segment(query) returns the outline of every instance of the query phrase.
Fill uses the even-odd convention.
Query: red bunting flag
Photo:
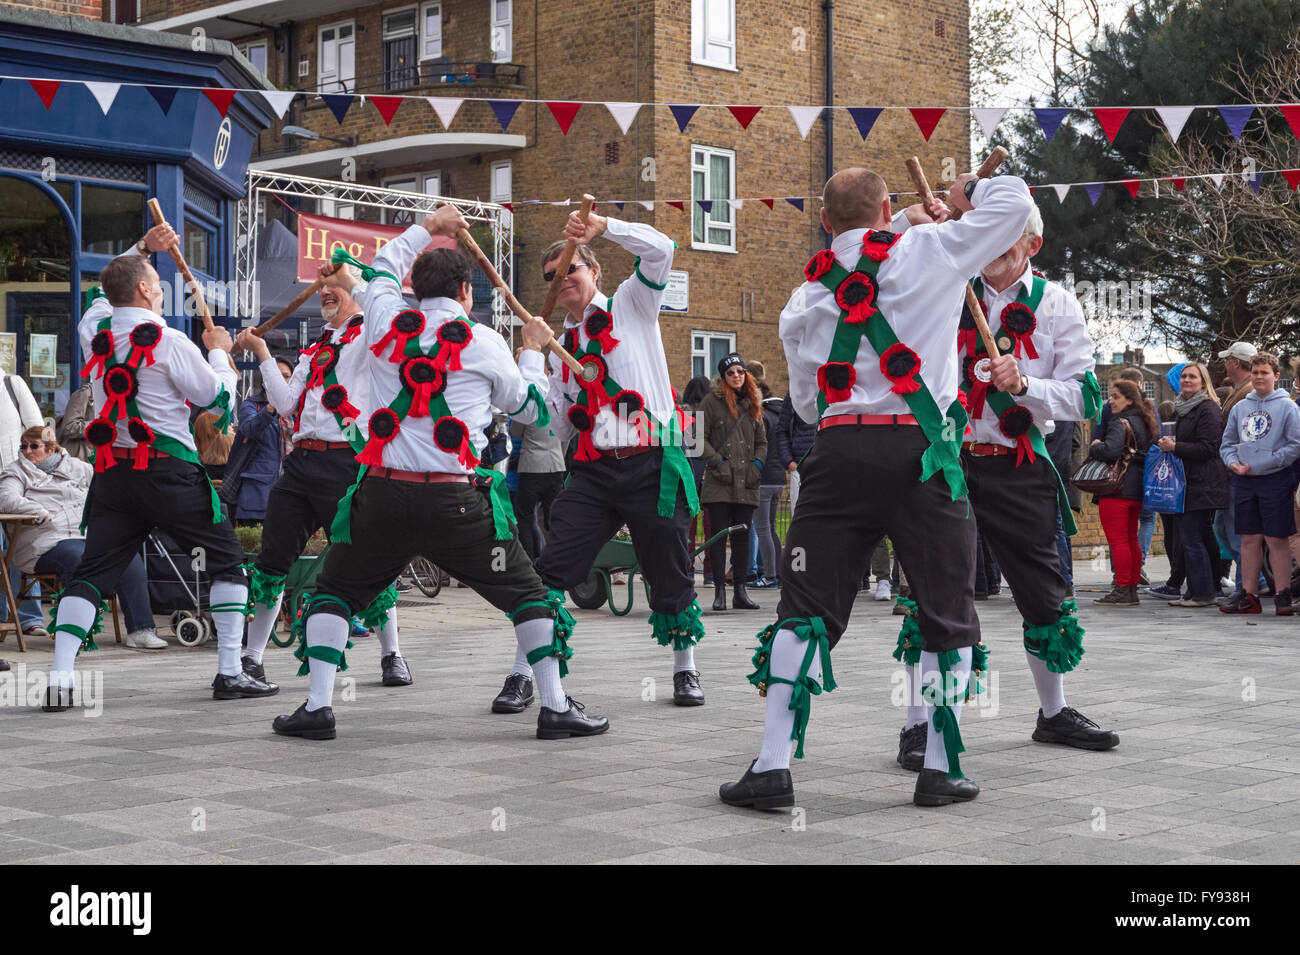
[[[679,210],[684,211],[684,205],[683,201],[675,201],[669,200],[665,203],[676,208]]]
[[[1300,105],[1285,105],[1280,107],[1294,135],[1300,139]]]
[[[932,134],[940,119],[945,112],[945,108],[908,108],[927,142],[930,140]]]
[[[395,113],[402,103],[404,98],[400,96],[382,96],[372,95],[368,98],[380,113],[384,120],[386,125],[390,125]]]
[[[1130,111],[1129,108],[1113,108],[1094,108],[1092,111],[1096,117],[1108,141],[1112,144],[1124,120]]]
[[[227,114],[227,112],[236,94],[235,89],[213,88],[201,90],[224,119]]]
[[[510,202],[502,202],[498,204],[508,211],[513,212],[514,205]]]
[[[758,106],[727,106],[728,109],[740,124],[743,129],[747,129],[750,124],[762,107]]]
[[[774,208],[774,198],[760,198],[759,201],[766,205],[770,209]]]
[[[52,102],[61,84],[60,80],[50,80],[30,79],[29,82],[36,92],[47,110],[51,107]]]
[[[1300,188],[1300,169],[1295,170],[1283,170],[1281,173],[1294,191]]]
[[[1139,186],[1139,180],[1135,179],[1127,179],[1119,181],[1128,191],[1133,198],[1137,197]]]
[[[561,129],[563,134],[567,136],[570,128],[580,108],[581,103],[575,102],[546,102],[548,107]]]
[[[1177,190],[1182,191],[1186,181],[1185,177],[1169,177]]]

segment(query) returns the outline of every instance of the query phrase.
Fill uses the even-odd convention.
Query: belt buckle
[[[620,460],[626,459],[626,456],[622,455],[621,452],[624,448],[614,448],[613,451],[613,455],[615,459]]]

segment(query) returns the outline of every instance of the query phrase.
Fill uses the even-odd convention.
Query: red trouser
[[[1142,501],[1117,497],[1106,497],[1099,500],[1099,512],[1101,523],[1111,551],[1116,586],[1135,586],[1139,584],[1142,561],[1141,551],[1137,535]]]

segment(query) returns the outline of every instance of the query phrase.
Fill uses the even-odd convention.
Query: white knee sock
[[[1043,716],[1049,719],[1057,714],[1067,705],[1063,687],[1063,674],[1051,672],[1044,661],[1026,651],[1026,656],[1039,698]]]
[[[381,658],[393,654],[400,654],[398,638],[398,628],[395,607],[388,609],[386,620],[378,630],[378,636],[381,649]]]
[[[73,673],[77,654],[83,639],[59,630],[55,636],[55,650],[50,676],[50,686],[73,688],[75,682]],[[66,596],[59,601],[56,624],[68,624],[89,632],[95,619],[96,607],[90,600],[76,596]]]
[[[919,662],[918,665],[906,667],[907,716],[905,725],[905,729],[910,729],[917,725],[926,721],[927,717],[925,704],[919,693]]]
[[[956,702],[951,708],[959,724],[963,700],[970,673],[972,654],[972,648],[964,648],[959,651],[959,661],[950,668],[947,689],[950,694],[955,693]],[[936,730],[933,719],[935,707],[927,703],[926,708],[928,721],[927,744],[924,768],[941,770],[946,773],[950,768],[942,733]],[[924,686],[935,685],[944,690],[943,676],[939,670],[937,653],[921,653],[922,680]]]
[[[527,659],[527,651],[517,640],[517,648],[515,660],[511,670],[511,674],[521,674],[533,680],[533,670]]]
[[[792,734],[795,722],[795,713],[789,707],[794,688],[788,683],[770,682],[767,691],[764,730],[762,747],[752,770],[756,773],[789,768],[793,745]],[[789,629],[780,629],[773,640],[771,648],[770,672],[772,676],[792,680],[797,678],[808,646]],[[815,653],[808,674],[820,682],[821,674],[819,653]]]
[[[685,671],[694,671],[695,667],[693,655],[694,646],[688,646],[685,650],[679,651],[674,651],[674,673]]]
[[[242,650],[244,614],[243,609],[235,610],[211,611],[217,633],[218,649],[218,670],[221,675],[236,676],[242,671],[240,659]],[[213,581],[209,597],[211,607],[239,604],[241,608],[248,602],[248,588],[246,584],[228,581]]]
[[[244,650],[244,655],[252,659],[254,663],[262,663],[264,651],[277,622],[283,599],[283,592],[277,596],[272,607],[254,603],[255,617],[249,624],[247,634],[247,645]]]
[[[345,650],[351,627],[350,620],[328,613],[317,613],[308,618],[306,629],[306,646],[311,647],[327,647],[341,651]],[[309,697],[306,706],[308,712],[331,706],[335,678],[338,668],[336,664],[311,657],[309,661],[310,679]]]
[[[543,706],[554,711],[567,712],[569,708],[559,673],[559,660],[553,656],[547,656],[532,665],[536,691]],[[551,645],[554,631],[554,621],[549,618],[535,618],[515,625],[518,650],[525,655],[529,652],[538,648]]]

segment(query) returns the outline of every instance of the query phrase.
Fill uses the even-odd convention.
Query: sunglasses
[[[572,275],[578,268],[586,267],[585,263],[573,263],[569,265],[566,275]],[[553,281],[556,274],[556,270],[551,270],[543,273],[543,277],[545,282],[549,283]]]
[[[43,449],[46,446],[42,443],[35,443],[33,444],[26,444],[20,445],[20,450],[27,451],[34,451]]]

